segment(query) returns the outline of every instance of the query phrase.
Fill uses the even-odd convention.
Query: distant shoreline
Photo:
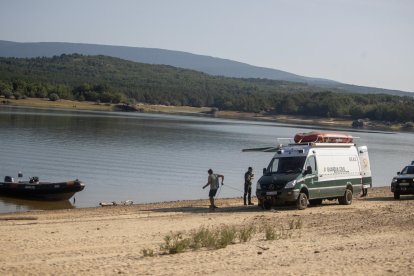
[[[82,111],[98,111],[109,112],[124,111],[124,107],[143,113],[163,114],[172,115],[206,116],[216,118],[232,119],[269,122],[297,125],[317,126],[333,128],[343,128],[352,130],[367,131],[375,131],[412,132],[414,129],[410,128],[406,128],[400,123],[387,124],[383,122],[369,121],[367,126],[360,128],[352,128],[353,119],[331,118],[326,118],[306,116],[274,115],[263,114],[248,112],[226,111],[216,111],[213,116],[210,107],[171,106],[159,105],[152,105],[139,103],[133,106],[126,106],[119,104],[98,103],[94,102],[65,100],[51,101],[47,99],[32,98],[20,99],[8,99],[0,98],[0,106],[30,107],[35,108],[58,109]]]

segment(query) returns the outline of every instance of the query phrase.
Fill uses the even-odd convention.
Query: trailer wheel
[[[350,189],[346,189],[344,195],[344,196],[338,198],[340,204],[344,205],[348,205],[352,204],[352,191]]]
[[[394,199],[399,200],[400,198],[400,193],[396,191],[394,193]]]
[[[307,208],[308,203],[308,199],[306,194],[304,193],[300,193],[296,201],[296,203],[297,209],[302,210]]]

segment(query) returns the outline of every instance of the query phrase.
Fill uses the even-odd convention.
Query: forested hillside
[[[74,54],[74,53],[91,56],[101,55],[118,58],[129,61],[150,64],[166,65],[203,72],[213,76],[220,76],[240,78],[263,78],[273,80],[279,80],[293,82],[299,82],[320,87],[327,89],[339,89],[350,92],[369,94],[377,94],[381,93],[402,96],[411,96],[410,92],[346,84],[331,80],[320,78],[313,78],[299,75],[275,69],[254,66],[244,63],[231,60],[179,51],[151,48],[118,46],[78,43],[54,42],[20,42],[4,41],[0,40],[0,57],[30,58],[59,56],[63,54]]]
[[[261,112],[274,114],[307,115],[326,117],[348,117],[397,122],[414,121],[414,98],[384,95],[342,93],[341,89],[328,91],[324,88],[298,83],[260,79],[244,79],[217,77],[194,71],[162,65],[143,64],[105,56],[85,56],[74,54],[57,56],[50,58],[0,58],[0,93],[6,97],[46,97],[55,93],[59,98],[119,103],[118,102],[132,103],[135,101],[153,104],[203,106],[215,107],[226,110]]]

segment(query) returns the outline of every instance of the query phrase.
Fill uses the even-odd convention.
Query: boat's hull
[[[77,180],[71,181],[54,183],[42,182],[38,183],[20,182],[0,182],[0,195],[4,196],[8,196],[31,199],[42,200],[50,200],[54,201],[61,200],[67,200],[71,198],[75,193],[83,190],[85,186],[82,182]]]
[[[295,143],[310,143],[314,142],[331,143],[352,143],[353,141],[353,136],[351,135],[338,133],[316,132],[309,132],[307,133],[297,133],[294,138]]]

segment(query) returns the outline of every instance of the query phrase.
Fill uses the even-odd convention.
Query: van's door
[[[318,183],[318,175],[317,168],[316,159],[314,155],[310,156],[309,155],[305,163],[305,171],[308,170],[308,172],[304,177],[304,181],[307,187],[308,187],[309,195],[309,199],[319,198],[322,197],[321,194]]]
[[[358,147],[358,152],[360,164],[362,181],[362,185],[364,189],[372,187],[372,178],[371,173],[370,164],[367,146],[360,146],[362,147]]]

